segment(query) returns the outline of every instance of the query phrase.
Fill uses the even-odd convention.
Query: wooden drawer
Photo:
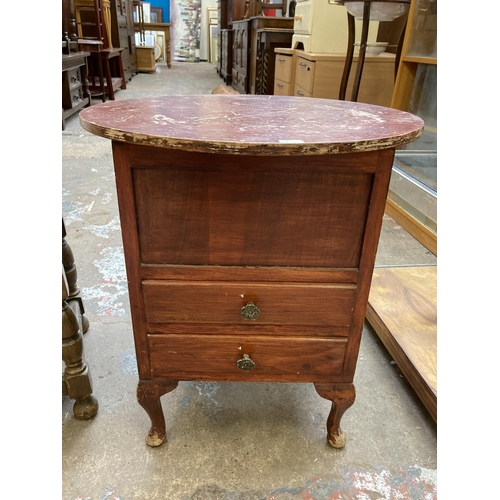
[[[324,382],[336,380],[341,375],[346,348],[347,339],[327,339],[251,337],[243,338],[232,336],[208,336],[194,335],[153,335],[148,338],[151,372],[153,378],[165,377],[180,380],[259,381],[316,382]],[[238,368],[237,363],[246,353],[255,365],[250,371]]]
[[[295,10],[294,27],[294,33],[302,34],[306,34],[308,35],[312,34],[313,24],[314,10],[313,12],[314,4],[313,0],[308,0],[304,1],[297,2]]]
[[[293,95],[299,97],[311,97],[313,96],[312,92],[308,92],[299,86],[297,85],[295,85]]]
[[[81,77],[80,68],[76,68],[68,71],[68,80],[70,87],[71,88],[75,88],[79,87],[82,83],[81,81]]]
[[[243,93],[246,93],[247,87],[246,79],[246,75],[244,74],[238,73],[238,90]]]
[[[276,54],[275,63],[275,78],[282,81],[287,83],[291,83],[292,79],[292,74],[293,68],[292,63],[293,57],[288,55]]]
[[[292,95],[290,94],[291,88],[291,84],[283,81],[275,79],[274,88],[274,95],[278,95],[287,96]]]
[[[314,84],[314,76],[316,63],[300,57],[297,59],[295,73],[295,83],[307,92],[312,93]]]
[[[63,88],[62,97],[62,103],[63,109],[71,109],[79,105],[83,100],[83,90],[81,84],[71,86],[70,88]]]
[[[169,281],[154,280],[145,280],[142,286],[145,308],[146,322],[151,323],[190,323],[246,325],[307,325],[330,326],[348,326],[351,322],[356,293],[356,285],[295,285],[252,283]],[[242,310],[250,301],[261,311],[256,320],[243,319]]]

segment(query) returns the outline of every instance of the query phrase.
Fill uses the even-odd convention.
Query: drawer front
[[[312,93],[313,91],[314,83],[315,63],[299,57],[296,64],[295,79],[295,83],[307,92]]]
[[[70,87],[71,88],[76,88],[80,86],[82,82],[81,83],[81,78],[80,69],[78,68],[73,70],[68,71],[68,76]]]
[[[292,56],[285,55],[281,54],[276,54],[275,61],[275,78],[282,81],[287,82],[285,83],[290,83],[292,78]]]
[[[234,336],[207,336],[194,335],[155,335],[148,338],[151,372],[153,378],[164,377],[180,380],[261,381],[306,382],[320,382],[335,381],[341,375],[346,348],[346,339],[315,339],[282,337],[274,338],[250,337],[242,339]],[[242,367],[237,365],[239,360],[246,360]]]
[[[247,88],[247,84],[246,75],[239,72],[238,75],[238,90],[243,93],[246,93]]]
[[[293,95],[299,97],[312,97],[312,93],[310,92],[308,92],[299,86],[297,85],[295,85]]]
[[[75,107],[80,104],[83,100],[83,91],[81,87],[71,90],[72,107]]]
[[[275,80],[274,89],[274,95],[290,96],[291,87],[291,84],[283,81],[281,80]]]
[[[301,34],[312,34],[313,17],[314,13],[314,7],[313,0],[307,0],[302,2],[297,2],[295,11],[294,26],[294,33]]]
[[[81,85],[75,88],[69,88],[63,89],[62,96],[62,105],[63,109],[71,109],[79,105],[83,100],[83,90]]]
[[[190,323],[244,325],[289,325],[346,326],[350,325],[355,301],[356,289],[355,285],[293,285],[250,283],[212,282],[195,282],[148,280],[143,282],[142,288],[145,306],[146,321],[151,324],[178,323]],[[248,319],[248,315],[252,312],[253,308],[249,303],[254,304],[259,311],[256,318]]]

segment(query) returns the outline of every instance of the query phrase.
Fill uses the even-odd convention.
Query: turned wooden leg
[[[75,302],[76,310],[67,301],[68,297],[69,287],[66,279],[66,275],[63,268],[62,273],[62,358],[65,364],[65,369],[63,375],[63,395],[66,395],[75,400],[73,409],[74,415],[77,419],[84,420],[90,419],[96,415],[98,410],[98,403],[96,398],[92,394],[92,384],[88,368],[83,359],[83,341],[81,329],[81,322],[78,318],[79,312],[78,306]]]
[[[151,420],[151,427],[146,438],[146,442],[149,446],[154,447],[160,446],[166,439],[166,431],[164,415],[162,409],[160,399],[161,396],[175,389],[178,385],[178,381],[156,381],[140,380],[137,387],[137,398],[140,405],[144,408]]]
[[[62,220],[62,261],[68,285],[68,300],[77,297],[80,291],[77,282],[77,270],[72,250],[65,238],[67,234],[66,231],[64,220]],[[84,313],[83,304],[80,300],[81,311],[82,333],[86,333],[89,327],[89,322]]]
[[[327,422],[327,442],[333,447],[339,449],[344,447],[346,443],[346,438],[344,433],[340,427],[340,420],[345,412],[354,402],[356,394],[355,389],[353,384],[323,384],[317,383],[315,386],[316,390],[321,397],[332,401],[332,407]]]

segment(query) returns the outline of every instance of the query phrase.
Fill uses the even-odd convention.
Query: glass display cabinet
[[[422,136],[416,141],[399,149],[396,154],[386,211],[428,249],[437,255],[437,0],[412,0],[409,13],[407,27],[402,48],[400,62],[391,107],[417,114],[425,121],[425,127]]]

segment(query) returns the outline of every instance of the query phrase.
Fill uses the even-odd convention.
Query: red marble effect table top
[[[325,99],[259,95],[189,95],[111,101],[86,108],[80,112],[80,121],[83,128],[91,133],[116,141],[199,152],[257,155],[308,155],[359,152],[392,148],[415,140],[421,135],[424,123],[419,117],[406,112],[379,106],[353,102]]]

